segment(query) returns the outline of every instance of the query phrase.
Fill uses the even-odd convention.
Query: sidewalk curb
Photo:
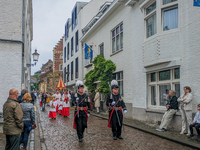
[[[127,123],[123,123],[123,125],[139,130],[146,133],[154,135],[167,140],[178,143],[179,144],[186,146],[191,148],[200,149],[200,145],[198,144],[191,143],[185,140],[184,141],[176,139],[176,138],[169,136],[167,136],[163,135],[156,131],[155,132],[141,128],[140,127],[131,125]],[[108,120],[108,118],[107,117],[100,114],[95,114],[94,112],[90,112],[91,114],[91,115],[104,119]]]

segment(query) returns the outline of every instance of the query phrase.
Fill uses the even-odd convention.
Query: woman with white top
[[[187,135],[190,135],[190,131],[189,126],[192,122],[192,99],[191,88],[189,86],[185,86],[184,88],[184,92],[185,92],[178,100],[179,103],[180,101],[180,106],[182,118],[182,129],[180,134],[183,134],[187,133]]]

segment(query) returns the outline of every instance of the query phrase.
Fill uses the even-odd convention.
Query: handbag
[[[33,125],[31,125],[32,129],[35,129],[37,127],[36,124],[33,124],[32,121],[28,116],[23,110],[21,105],[20,105],[23,112],[23,115],[24,113],[29,120],[30,120]],[[29,130],[31,130],[30,128]]]

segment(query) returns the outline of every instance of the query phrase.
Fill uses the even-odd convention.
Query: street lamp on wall
[[[34,64],[26,64],[27,67],[35,66],[38,60],[40,54],[38,52],[37,54],[37,49],[34,50],[36,51],[32,54],[33,56],[33,58]]]

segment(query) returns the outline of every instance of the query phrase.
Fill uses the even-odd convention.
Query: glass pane
[[[171,90],[171,85],[160,85],[159,88],[159,92],[160,102],[160,106],[165,106],[167,103],[169,99],[169,90]]]
[[[179,98],[180,96],[180,84],[175,84],[176,97]]]
[[[120,31],[123,31],[123,24],[121,24],[120,27]]]
[[[120,72],[120,79],[123,79],[123,72]]]
[[[153,3],[153,4],[149,6],[146,10],[146,15],[147,15],[151,12],[156,9],[156,2]]]
[[[176,68],[175,70],[174,68],[175,76],[174,78],[176,79],[180,79],[180,68]]]
[[[119,41],[120,43],[119,38],[119,34],[116,38],[116,43],[117,51],[118,51],[120,47],[120,45]]]
[[[147,19],[146,22],[146,26],[147,38],[157,33],[156,22],[156,14],[154,14],[154,15]]]
[[[116,30],[112,31],[112,37],[116,36],[115,35],[115,31]]]
[[[117,27],[116,30],[116,34],[120,33],[119,32],[119,27]]]
[[[117,73],[117,80],[120,80],[120,73]]]
[[[172,3],[170,2],[178,1],[176,0],[163,0],[163,4]]]
[[[164,11],[163,26],[163,31],[165,31],[173,29],[178,28],[178,8],[173,8],[175,9],[172,9]]]
[[[114,54],[116,50],[115,47],[116,47],[115,38],[112,40],[112,51]]]
[[[156,73],[151,73],[151,82],[155,82],[156,80]]]
[[[156,105],[156,87],[155,86],[151,86],[151,105]]]
[[[113,79],[117,80],[116,79],[116,74],[113,74]]]
[[[121,86],[120,91],[120,93],[123,97],[123,81],[120,81],[120,88]]]
[[[159,74],[159,81],[168,80],[172,79],[171,78],[171,74],[170,76],[171,72],[170,70],[165,70],[167,71],[160,71]]]
[[[122,50],[123,46],[123,31],[120,35],[120,47]]]

